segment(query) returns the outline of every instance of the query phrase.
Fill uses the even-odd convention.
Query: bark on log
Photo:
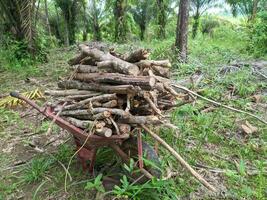
[[[156,82],[154,77],[144,76],[140,76],[124,75],[116,73],[89,73],[91,74],[83,73],[78,73],[74,75],[74,79],[82,81],[91,83],[92,82],[105,83],[123,85],[128,85],[139,86],[144,89],[151,89],[154,87]]]
[[[72,71],[73,70],[78,70],[75,72],[82,73],[96,73],[100,72],[99,68],[97,66],[85,65],[80,65],[82,64],[79,65],[71,66]]]
[[[103,61],[111,61],[117,64],[112,65],[116,71],[120,73],[132,75],[137,76],[139,73],[140,72],[138,66],[120,59],[114,56],[109,53],[105,53],[99,50],[94,48],[92,49],[87,46],[83,44],[79,45],[80,50],[81,48],[82,53],[95,59],[100,62]]]
[[[124,57],[126,58],[124,60],[131,63],[139,62],[140,60],[144,60],[148,58],[149,56],[149,52],[147,50],[143,49],[139,49],[137,50],[132,52],[128,55]]]
[[[170,78],[170,70],[169,68],[165,68],[160,66],[155,66],[157,65],[153,66],[152,65],[152,69],[155,75],[158,75],[166,78]]]
[[[114,115],[117,115],[123,118],[127,118],[131,116],[131,114],[127,112],[126,112],[123,110],[115,108],[104,108],[100,107],[98,108],[92,108],[91,112],[94,114],[101,113],[107,111]]]
[[[110,117],[111,115],[111,113],[107,111],[103,111],[105,112],[98,113],[92,116],[92,120],[102,120]]]
[[[62,89],[75,89],[86,90],[90,90],[97,91],[105,93],[127,94],[131,93],[132,94],[138,93],[137,92],[137,90],[134,86],[130,85],[116,85],[118,86],[100,84],[92,83],[85,83],[78,81],[68,80],[70,81],[62,81],[58,83],[58,87]]]
[[[47,90],[43,93],[46,95],[55,96],[64,96],[79,95],[93,95],[97,94],[94,92],[83,90],[71,89],[73,90]]]
[[[119,119],[118,120],[119,123],[132,124],[148,124],[159,125],[161,123],[158,117],[153,115],[150,116],[132,116],[127,118],[121,119],[123,118]]]
[[[88,56],[84,58],[80,61],[80,64],[85,65],[92,65],[92,66],[96,65],[96,60],[95,59]]]
[[[68,110],[80,108],[85,105],[91,102],[96,101],[100,101],[98,102],[105,101],[103,102],[107,101],[117,99],[117,98],[116,94],[104,94],[102,95],[96,96],[86,99],[74,104],[65,106],[64,110]]]
[[[75,117],[75,118],[79,116],[81,116],[84,120],[86,116],[92,115],[88,112],[89,111],[85,109],[82,109],[78,110],[70,110],[62,111],[60,114],[60,116],[68,116]]]
[[[69,117],[67,117],[66,120],[70,123],[77,127],[84,129],[88,129],[89,127],[89,130],[92,126],[93,125],[96,123],[93,121],[85,120],[87,121],[83,120],[80,120],[75,118]]]
[[[135,64],[141,68],[149,68],[153,66],[153,65],[158,66],[164,67],[166,68],[170,68],[171,66],[171,64],[169,60],[142,60],[136,63]]]
[[[64,100],[62,101],[67,101],[78,100],[82,100],[95,96],[101,95],[101,93],[91,93],[93,94],[83,95],[78,95],[68,96],[64,97]]]
[[[101,107],[108,108],[112,108],[117,107],[118,103],[118,101],[116,100],[112,100],[110,101],[109,101],[105,103],[102,104]]]
[[[76,65],[80,63],[82,59],[83,59],[87,56],[86,55],[82,53],[73,58],[68,61],[68,64],[72,66],[72,65]]]

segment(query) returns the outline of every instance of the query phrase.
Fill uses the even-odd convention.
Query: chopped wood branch
[[[255,115],[251,113],[241,110],[231,107],[215,101],[207,98],[201,95],[200,95],[193,91],[185,87],[177,85],[172,84],[173,87],[178,88],[192,94],[193,95],[200,98],[213,104],[219,106],[223,107],[232,111],[248,115],[260,121],[265,124],[267,124],[267,121],[266,121]]]
[[[138,66],[135,65],[120,59],[114,56],[109,53],[105,53],[97,49],[92,49],[85,45],[82,44],[78,47],[81,49],[82,53],[95,59],[100,62],[103,61],[112,61],[114,65],[113,66],[114,70],[115,70],[118,72],[125,74],[133,75],[135,76],[139,74],[139,70]]]
[[[77,103],[71,105],[65,106],[64,110],[68,110],[80,108],[83,106],[84,106],[90,102],[97,101],[107,101],[117,99],[117,98],[116,94],[102,94],[104,95],[95,96],[81,101]]]
[[[211,185],[199,174],[179,155],[171,146],[160,137],[149,129],[149,128],[144,125],[140,125],[146,132],[150,134],[150,136],[151,136],[162,145],[178,160],[181,165],[187,169],[190,173],[192,175],[201,183],[206,187],[211,190],[211,191],[216,192],[216,189]]]
[[[94,96],[96,93],[91,91],[83,90],[71,89],[73,90],[47,90],[43,93],[46,95],[55,96],[64,96],[79,95],[90,95]]]
[[[146,60],[149,56],[149,52],[147,50],[143,49],[139,49],[137,50],[132,52],[128,55],[124,56],[125,57],[124,60],[131,63],[139,62],[141,60]]]
[[[124,75],[116,73],[78,73],[74,75],[74,79],[77,80],[92,83],[90,82],[104,83],[111,84],[126,85],[130,85],[139,86],[142,88],[152,89],[154,87],[156,80],[155,82],[155,78],[151,77],[144,76],[140,76]]]
[[[134,86],[130,85],[108,85],[92,83],[86,83],[78,81],[61,81],[58,83],[58,87],[62,89],[72,89],[87,90],[91,90],[106,93],[126,94],[130,93],[134,94],[138,91],[137,90]]]
[[[78,73],[96,73],[100,72],[99,68],[97,66],[85,65],[74,65],[76,66],[71,66],[71,69],[76,70],[77,70]]]
[[[155,66],[159,66],[167,68],[170,68],[171,66],[171,64],[169,60],[156,60],[158,61],[154,60],[142,60],[136,63],[135,64],[141,68],[149,68],[153,66],[153,65]]]

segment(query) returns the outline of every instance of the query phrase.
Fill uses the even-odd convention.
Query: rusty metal
[[[96,152],[99,147],[108,146],[112,148],[118,156],[120,156],[124,162],[129,163],[130,159],[128,155],[118,146],[123,143],[124,140],[129,138],[129,134],[117,135],[112,135],[111,137],[107,137],[95,135],[88,136],[89,133],[71,124],[59,116],[57,116],[52,107],[48,106],[44,107],[40,107],[34,102],[16,92],[11,92],[10,95],[21,100],[22,100],[28,104],[46,117],[51,120],[54,120],[55,123],[62,128],[70,132],[73,136],[76,144],[76,149],[80,151],[78,151],[78,159],[80,160],[83,170],[84,171],[88,171],[93,174],[94,165],[96,158]],[[138,136],[138,146],[139,166],[141,171],[149,178],[153,176],[143,168],[142,151],[142,147],[141,132]],[[87,161],[90,161],[90,165],[87,167]]]

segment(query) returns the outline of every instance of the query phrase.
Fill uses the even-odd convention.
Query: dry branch
[[[178,160],[182,166],[186,168],[196,179],[206,187],[211,190],[211,191],[216,192],[216,189],[211,185],[199,174],[179,155],[176,151],[161,138],[156,134],[149,129],[149,128],[144,125],[139,125],[148,133],[157,141],[162,145]]]
[[[105,61],[111,61],[115,64],[113,66],[115,71],[125,74],[135,75],[135,76],[139,74],[139,68],[135,65],[120,59],[114,56],[109,53],[105,53],[97,49],[91,49],[87,46],[82,44],[78,46],[81,49],[82,53],[95,59],[100,62]]]
[[[130,93],[134,94],[138,91],[137,90],[134,86],[130,85],[110,85],[91,83],[86,83],[78,81],[62,81],[58,83],[58,87],[62,89],[74,89],[87,90],[91,90],[106,93],[126,94]]]
[[[150,89],[154,87],[156,80],[155,82],[155,78],[151,77],[144,76],[140,76],[124,75],[116,73],[78,73],[74,75],[74,79],[77,80],[85,82],[89,82],[89,83],[93,82],[111,84],[123,85],[127,85],[140,86],[141,88]]]
[[[91,102],[97,101],[101,102],[102,100],[103,102],[112,100],[117,99],[117,98],[116,94],[104,94],[102,95],[96,96],[86,99],[74,104],[65,106],[64,110],[68,110],[80,108]]]

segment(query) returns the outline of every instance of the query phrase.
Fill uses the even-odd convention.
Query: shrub
[[[256,19],[252,23],[254,24],[249,24],[248,28],[250,39],[248,47],[250,51],[251,52],[257,57],[263,56],[267,54],[267,11],[263,11],[259,13]]]

